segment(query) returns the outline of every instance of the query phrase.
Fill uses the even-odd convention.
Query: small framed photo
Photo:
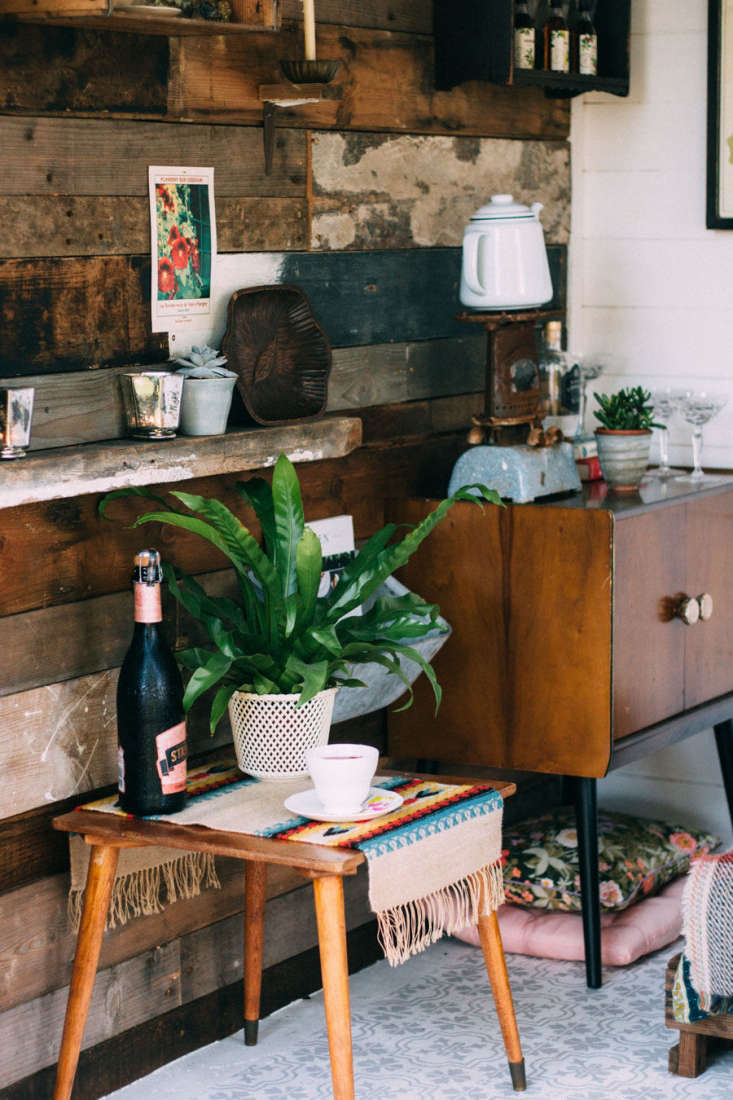
[[[707,199],[706,224],[708,228],[733,229],[733,0],[709,0],[708,31],[708,119],[707,142]]]

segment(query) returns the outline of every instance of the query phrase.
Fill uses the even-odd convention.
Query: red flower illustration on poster
[[[174,267],[170,259],[164,257],[159,260],[158,269],[158,283],[159,297],[173,297],[176,289],[176,279]]]
[[[208,185],[199,183],[158,182],[155,186],[155,214],[157,222],[158,259],[158,300],[204,299],[211,296],[211,232]]]

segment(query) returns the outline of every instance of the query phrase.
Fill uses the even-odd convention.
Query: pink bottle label
[[[134,592],[134,618],[137,623],[153,623],[162,621],[161,589],[159,584],[152,585],[141,583],[133,584]]]
[[[156,743],[157,769],[161,785],[163,795],[179,792],[186,789],[187,769],[187,750],[185,721],[183,721],[156,736]]]

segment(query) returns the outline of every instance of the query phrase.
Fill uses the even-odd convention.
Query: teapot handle
[[[473,233],[464,238],[463,249],[463,272],[466,285],[474,294],[481,295],[485,293],[486,289],[480,282],[478,274],[478,257],[479,241],[486,238],[486,234]]]

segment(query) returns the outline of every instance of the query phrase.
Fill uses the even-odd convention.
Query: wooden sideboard
[[[608,494],[604,483],[590,483],[581,493],[502,508],[457,504],[400,573],[400,579],[423,597],[438,604],[454,632],[433,662],[444,696],[437,718],[429,685],[419,677],[412,708],[388,715],[390,756],[566,775],[573,781],[578,829],[588,985],[601,985],[597,849],[596,782],[610,770],[711,726],[715,731],[729,808],[733,807],[733,477],[723,476],[695,491],[680,482],[646,480],[637,495]],[[683,599],[712,596],[712,613],[689,626],[678,616]],[[415,523],[434,507],[435,501],[412,500],[394,504],[390,518]]]

